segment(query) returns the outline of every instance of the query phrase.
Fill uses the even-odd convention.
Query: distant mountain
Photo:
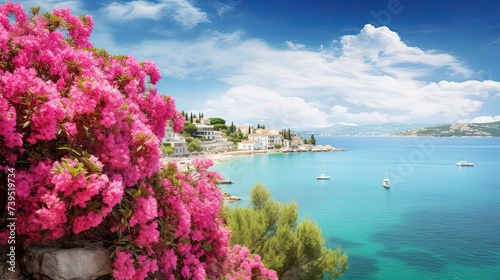
[[[377,136],[386,135],[418,128],[420,128],[430,125],[428,124],[415,124],[393,123],[385,123],[387,124],[373,125],[360,125],[358,126],[350,124],[336,124],[324,129],[317,130],[303,131],[298,134],[304,135],[308,135],[312,134],[322,136]]]
[[[429,127],[417,129],[411,129],[401,132],[390,134],[397,136],[423,136],[446,137],[500,137],[500,121],[496,122],[488,123],[462,123]]]

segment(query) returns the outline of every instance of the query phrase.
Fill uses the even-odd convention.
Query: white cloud
[[[350,60],[361,61],[365,64],[375,68],[382,73],[398,78],[414,78],[421,77],[436,68],[443,68],[449,70],[451,74],[463,77],[470,77],[473,73],[454,57],[450,55],[432,50],[425,51],[419,48],[406,45],[401,39],[397,33],[384,26],[376,28],[368,24],[356,35],[347,35],[342,37],[340,41],[342,48],[342,56]]]
[[[263,124],[270,128],[292,128],[296,129],[317,128],[330,126],[328,120],[329,116],[299,97],[290,97],[282,96],[276,92],[265,88],[253,86],[242,86],[232,88],[222,95],[220,99],[207,101],[203,110],[204,115],[217,116],[234,121],[237,123],[244,123]]]
[[[162,0],[168,3],[172,3],[175,8],[174,19],[180,24],[187,28],[192,28],[197,25],[201,23],[205,23],[209,22],[209,20],[206,13],[201,11],[197,8],[192,5],[186,0]]]
[[[171,17],[179,24],[187,28],[192,28],[201,23],[209,22],[209,20],[206,13],[195,7],[186,0],[162,0],[157,3],[143,0],[138,0],[125,3],[123,2],[113,2],[101,9],[101,13],[110,20],[124,21],[136,19],[145,19],[158,20]]]
[[[493,122],[500,121],[500,115],[495,116],[491,116],[491,115],[489,116],[482,116],[476,117],[472,119],[468,119],[460,120],[459,123],[488,123]]]
[[[168,7],[165,3],[155,3],[147,1],[139,0],[138,1],[124,2],[112,2],[100,10],[104,15],[113,20],[125,21],[127,20],[145,18],[149,19],[156,20],[160,19],[162,15],[162,10]]]
[[[347,113],[349,109],[348,107],[337,105],[336,105],[331,108],[331,111],[334,116],[335,115],[340,116]]]
[[[492,80],[481,81],[467,80],[472,71],[456,58],[450,55],[432,50],[428,51],[406,45],[396,33],[385,27],[376,28],[367,24],[357,35],[348,35],[341,38],[339,42],[343,45],[340,52],[336,49],[311,50],[299,49],[293,50],[276,48],[259,39],[246,38],[243,32],[225,33],[209,32],[195,40],[183,41],[166,40],[152,41],[144,41],[127,49],[134,55],[142,59],[153,59],[160,67],[164,75],[181,79],[217,78],[231,87],[239,89],[254,86],[269,90],[284,99],[290,97],[298,97],[309,106],[325,114],[325,118],[335,122],[346,122],[367,123],[396,121],[415,122],[442,122],[463,119],[479,110],[487,99],[500,92],[500,83]],[[330,113],[327,109],[339,104],[351,108],[357,107],[355,112],[350,111],[343,115]],[[450,81],[444,80],[435,83],[432,74],[435,70],[450,74]],[[255,107],[258,101],[250,98],[242,100],[246,107]],[[224,99],[233,90],[221,95],[221,103],[227,102]],[[257,116],[266,115],[260,111],[250,115]],[[295,43],[289,42],[289,46],[294,47]]]
[[[366,124],[385,123],[393,121],[400,121],[400,119],[393,119],[390,115],[377,112],[368,112],[354,113],[350,113],[348,107],[336,105],[331,108],[331,114],[333,119],[337,119],[341,118],[353,122],[352,124],[361,123]]]
[[[298,43],[294,43],[291,41],[287,41],[285,42],[287,46],[288,47],[293,50],[297,50],[305,48],[305,45],[303,44]]]

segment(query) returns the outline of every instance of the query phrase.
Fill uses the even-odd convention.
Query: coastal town
[[[167,127],[163,138],[161,147],[164,157],[164,161],[176,161],[185,164],[192,157],[209,157],[213,159],[219,159],[226,156],[248,154],[275,152],[289,153],[296,152],[317,152],[344,151],[344,148],[337,148],[330,145],[316,145],[316,140],[312,133],[310,139],[305,139],[289,129],[269,128],[259,124],[255,128],[252,124],[238,125],[226,125],[226,120],[219,118],[204,118],[201,113],[196,116],[185,114],[186,121],[183,131],[175,133],[171,127]]]
[[[181,170],[188,170],[192,163],[192,159],[196,157],[206,157],[218,162],[224,161],[228,158],[239,155],[259,154],[266,153],[325,152],[345,151],[345,148],[337,148],[330,145],[317,145],[313,134],[311,134],[310,139],[306,139],[289,129],[267,128],[263,125],[257,124],[255,128],[252,124],[238,125],[231,123],[228,127],[225,120],[217,117],[209,118],[204,118],[202,114],[195,115],[182,112],[186,120],[182,132],[176,133],[171,127],[167,125],[161,148],[163,155],[163,163],[176,162]],[[239,201],[241,198],[224,191],[223,196],[225,202]],[[232,181],[223,179],[217,183],[221,184],[232,184]]]

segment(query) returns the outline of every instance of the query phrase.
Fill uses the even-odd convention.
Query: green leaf
[[[94,172],[94,168],[93,164],[89,161],[89,159],[85,157],[81,157],[80,159],[84,165],[88,169],[90,170],[88,171]]]
[[[113,216],[116,220],[119,220],[119,216],[116,210],[114,210],[111,212]]]
[[[39,14],[40,10],[40,6],[36,7],[35,6],[31,6],[30,8],[32,12],[33,17],[34,16],[37,16]]]
[[[136,199],[142,194],[141,189],[142,188],[139,188],[132,197],[133,197],[134,201]]]
[[[73,153],[79,157],[83,156],[82,155],[81,153],[73,148],[70,148],[70,149]]]
[[[93,201],[92,202],[91,209],[98,209],[102,207],[102,205],[99,201],[95,200]]]

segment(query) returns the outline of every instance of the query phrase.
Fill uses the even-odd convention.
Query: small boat
[[[331,176],[327,175],[326,174],[326,166],[325,161],[324,159],[323,169],[322,173],[321,173],[316,177],[318,181],[319,180],[329,180]]]
[[[455,165],[460,166],[473,166],[475,165],[471,162],[468,162],[464,160],[457,162],[457,164]]]
[[[386,177],[383,181],[383,187],[388,188],[390,188],[390,180],[387,178]]]
[[[331,176],[327,175],[322,173],[323,174],[319,174],[316,178],[319,180],[329,180]]]

